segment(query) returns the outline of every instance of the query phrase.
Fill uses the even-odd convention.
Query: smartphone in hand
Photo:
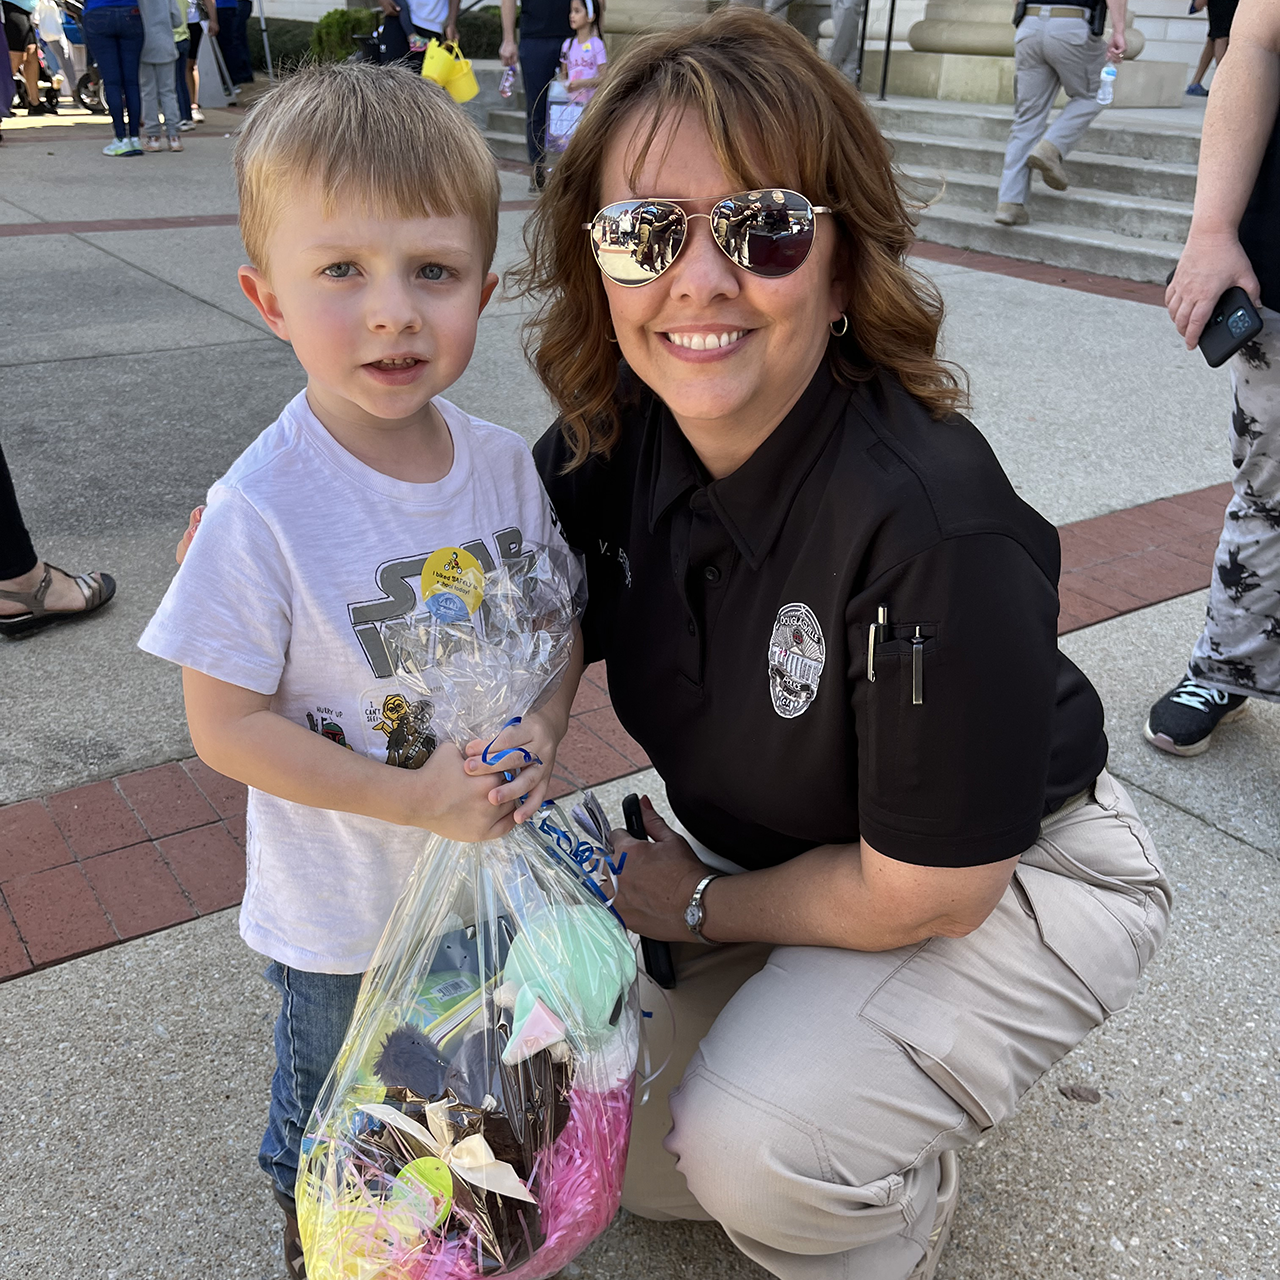
[[[641,945],[645,971],[659,987],[670,990],[676,986],[676,974],[669,943],[641,937]],[[638,840],[647,840],[648,836],[644,827],[640,802],[637,794],[631,793],[624,797],[622,804],[624,824],[629,835]]]
[[[1231,286],[1218,300],[1200,336],[1198,346],[1210,367],[1218,368],[1262,332],[1264,322],[1246,292],[1238,286]],[[1174,271],[1166,278],[1166,286],[1172,282]]]

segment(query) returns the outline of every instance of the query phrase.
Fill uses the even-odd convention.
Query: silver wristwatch
[[[720,877],[721,873],[712,872],[704,877],[696,886],[684,914],[685,923],[692,934],[701,942],[707,945],[714,945],[710,940],[704,937],[701,931],[706,915],[702,900],[707,886],[715,879]]]

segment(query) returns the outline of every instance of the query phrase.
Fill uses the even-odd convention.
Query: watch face
[[[684,916],[685,922],[687,927],[692,930],[696,930],[702,922],[703,916],[703,910],[700,904],[690,904],[686,909]]]

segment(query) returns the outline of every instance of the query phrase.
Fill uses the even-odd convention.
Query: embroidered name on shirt
[[[782,718],[791,719],[803,714],[815,700],[825,662],[826,648],[821,628],[812,610],[804,603],[794,602],[783,606],[777,614],[768,649],[768,674],[770,694],[775,712]]]

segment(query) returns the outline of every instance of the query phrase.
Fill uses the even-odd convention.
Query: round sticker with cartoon
[[[484,594],[483,569],[476,557],[463,549],[452,547],[438,550],[427,557],[423,568],[421,586],[424,607],[440,621],[446,623],[462,622],[471,616],[479,606]]]
[[[825,662],[826,646],[820,625],[812,610],[803,603],[795,602],[783,606],[778,612],[768,649],[768,670],[770,693],[774,709],[779,716],[789,719],[802,715],[815,700]]]

